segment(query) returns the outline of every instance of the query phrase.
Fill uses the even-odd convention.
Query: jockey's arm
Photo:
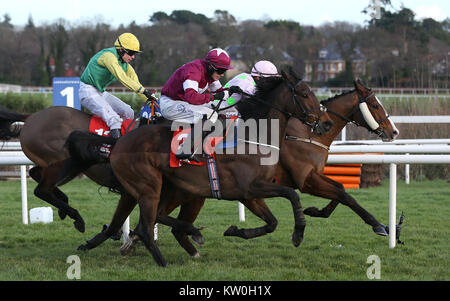
[[[200,105],[205,104],[213,100],[214,99],[212,95],[208,93],[202,93],[204,94],[199,93],[199,89],[198,82],[194,79],[186,79],[183,83],[184,97],[187,102],[194,105]]]
[[[116,78],[120,82],[126,87],[131,90],[138,94],[143,101],[147,101],[147,97],[143,93],[145,89],[139,81],[137,75],[131,65],[128,65],[128,68],[126,74],[118,63],[117,58],[111,53],[104,53],[98,60],[98,64],[108,69]]]

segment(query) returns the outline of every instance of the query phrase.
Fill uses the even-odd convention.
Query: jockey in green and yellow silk
[[[79,92],[81,105],[86,108],[94,114],[100,116],[106,123],[111,131],[111,136],[115,138],[120,138],[121,119],[134,119],[134,112],[132,108],[121,100],[105,90],[113,82],[118,81],[131,90],[138,94],[144,102],[150,97],[152,93],[144,88],[140,82],[134,68],[129,64],[135,57],[137,53],[141,53],[139,40],[132,33],[122,33],[114,43],[114,47],[101,50],[92,57],[81,76],[80,90]]]

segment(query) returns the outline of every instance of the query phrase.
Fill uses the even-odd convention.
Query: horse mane
[[[251,118],[259,120],[259,119],[266,118],[271,108],[270,106],[262,104],[261,101],[262,100],[268,103],[273,103],[273,97],[270,97],[272,91],[285,81],[282,77],[263,77],[257,82],[255,95],[248,97],[237,103],[237,109],[240,114],[242,119],[246,120]]]
[[[336,99],[341,97],[352,93],[356,91],[356,89],[352,89],[352,90],[345,91],[340,94],[337,94],[331,97],[321,101],[321,104],[327,104],[327,103],[335,100]]]

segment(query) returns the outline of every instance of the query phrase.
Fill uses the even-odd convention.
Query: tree
[[[10,28],[11,29],[15,27],[10,23],[11,19],[11,18],[8,13],[5,13],[3,16],[3,20],[0,24],[0,26],[7,28]]]
[[[275,21],[271,21],[267,22],[264,26],[269,29],[279,29],[284,28],[291,32],[295,33],[298,40],[302,39],[304,34],[301,26],[298,22],[282,20],[277,20]]]
[[[155,25],[168,25],[168,23],[172,22],[172,21],[171,17],[164,12],[158,11],[151,16],[149,20],[151,22]]]
[[[210,24],[210,20],[205,15],[201,14],[197,14],[187,10],[175,10],[171,13],[170,17],[173,21],[179,24],[184,24],[193,23],[198,24],[202,26],[206,26]]]

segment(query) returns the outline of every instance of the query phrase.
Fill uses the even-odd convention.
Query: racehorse
[[[355,89],[333,97],[321,102],[326,108],[334,124],[330,131],[322,135],[313,134],[308,127],[294,119],[289,120],[286,132],[286,138],[281,149],[280,160],[275,177],[279,183],[312,195],[332,200],[324,209],[320,210],[315,207],[306,208],[303,213],[313,217],[329,217],[339,203],[348,206],[366,222],[370,225],[375,233],[383,236],[387,235],[389,228],[379,222],[368,212],[357,203],[355,199],[346,192],[343,185],[325,176],[323,172],[328,156],[328,151],[331,144],[347,123],[351,123],[365,128],[378,136],[384,141],[390,141],[396,138],[399,132],[389,117],[382,104],[373,92],[357,80],[354,84]],[[231,226],[224,232],[224,236],[236,236],[247,239],[267,234],[274,231],[277,225],[277,221],[262,198],[248,200],[240,200],[251,212],[265,221],[267,225],[254,229],[239,229],[235,226]],[[167,188],[172,194],[160,202],[168,202],[169,212],[181,205],[179,219],[193,223],[204,203],[205,199]],[[127,254],[139,238],[137,228],[131,234],[128,241],[121,248],[121,254]],[[191,256],[199,256],[197,251],[185,234],[181,244]],[[190,198],[187,203],[184,198]]]
[[[64,147],[64,143],[71,132],[75,130],[88,131],[92,115],[69,107],[55,106],[37,112],[33,114],[22,114],[0,109],[0,140],[6,140],[19,137],[23,153],[36,164],[28,173],[38,184],[33,193],[39,198],[58,208],[58,214],[62,220],[67,215],[73,219],[75,228],[81,232],[85,232],[85,223],[78,211],[68,205],[68,198],[57,186],[67,183],[72,178],[67,178],[62,182],[57,183],[57,177],[63,165],[64,160],[68,158],[68,154]],[[85,174],[94,181],[103,186],[110,186],[113,179],[109,164],[98,164],[86,170]],[[20,121],[25,122],[22,129],[11,129],[11,124]],[[129,197],[125,192],[121,197]]]
[[[355,89],[333,97],[321,102],[326,108],[334,124],[330,131],[320,136],[310,132],[304,125],[292,119],[288,124],[286,138],[280,155],[280,163],[276,173],[276,177],[280,184],[297,189],[304,193],[332,200],[324,209],[320,210],[315,207],[306,208],[303,213],[314,217],[329,217],[339,203],[346,205],[362,218],[373,230],[376,234],[386,236],[388,227],[380,223],[368,212],[357,203],[355,199],[346,192],[343,185],[325,176],[323,171],[327,161],[329,147],[336,137],[349,122],[365,128],[379,137],[384,141],[390,141],[396,138],[399,133],[380,101],[373,92],[362,84],[358,79],[354,84]],[[238,236],[244,238],[252,238],[265,234],[264,227],[272,230],[277,223],[276,219],[268,213],[263,199],[256,199],[252,200],[240,200],[244,205],[256,215],[261,216],[268,224],[261,229],[239,229],[232,225],[224,234],[228,236]]]
[[[211,190],[207,169],[190,165],[177,168],[169,168],[169,148],[172,137],[166,127],[154,125],[141,127],[120,138],[116,143],[109,158],[112,170],[124,189],[137,200],[140,210],[140,237],[159,266],[165,266],[166,262],[154,241],[153,229],[156,219],[167,218],[165,204],[160,203],[163,179],[179,189],[200,197],[213,197]],[[272,141],[271,137],[274,136],[279,146],[283,140],[288,120],[295,117],[309,124],[318,124],[327,131],[332,125],[328,115],[324,112],[307,84],[297,78],[296,74],[283,72],[280,78],[271,78],[258,84],[256,95],[248,99],[240,105],[239,110],[244,121],[253,118],[259,119],[278,120],[278,127],[272,132],[272,122],[266,126],[267,141]],[[222,188],[221,198],[225,200],[283,197],[289,200],[293,208],[295,223],[292,241],[295,247],[301,243],[306,225],[298,194],[291,188],[285,187],[272,182],[277,164],[261,165],[262,152],[258,149],[257,154],[249,154],[248,150],[250,141],[245,141],[246,154],[215,154],[218,170],[218,174]],[[122,225],[136,203],[120,204],[129,200],[120,199],[118,208],[129,208],[120,212],[116,211],[114,217],[121,217],[109,226],[110,234],[118,229],[111,229],[112,225]],[[76,149],[81,150],[85,148],[69,137],[68,142],[69,148],[74,147],[71,157],[84,158],[83,154],[76,153]],[[84,249],[90,249],[97,246],[107,238],[101,233],[86,244]],[[173,219],[175,227],[182,229],[184,225]],[[99,143],[103,143],[103,137],[91,137]],[[260,126],[259,133],[263,130]]]

